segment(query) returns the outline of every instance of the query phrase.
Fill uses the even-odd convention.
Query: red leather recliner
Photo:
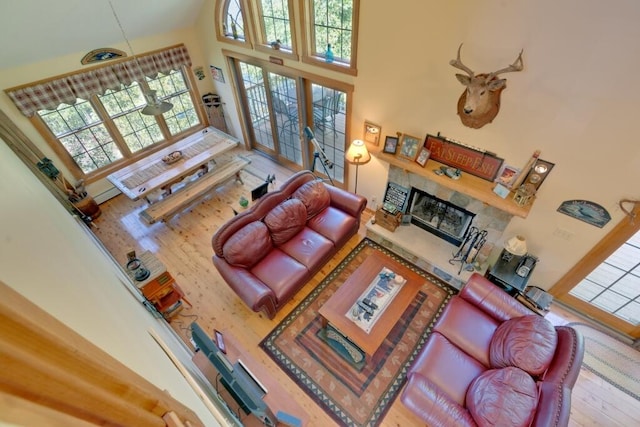
[[[480,274],[474,273],[457,296],[452,299],[438,320],[432,334],[409,370],[406,385],[401,396],[402,403],[430,426],[525,425],[538,426],[567,426],[570,415],[571,391],[579,374],[584,352],[583,338],[574,328],[562,326],[552,327],[547,320],[536,315]],[[520,339],[513,340],[506,335],[510,333],[506,328],[520,323],[520,329],[510,336],[521,334]],[[501,351],[516,362],[510,363],[501,359]],[[518,392],[520,386],[531,388],[528,395]],[[525,335],[532,333],[533,338],[522,339],[523,327]],[[529,416],[522,419],[517,419],[528,411]],[[522,359],[526,368],[517,367]],[[530,368],[532,362],[537,368]]]

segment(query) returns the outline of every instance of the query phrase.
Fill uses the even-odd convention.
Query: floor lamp
[[[346,161],[351,164],[356,164],[356,169],[355,184],[354,193],[357,193],[358,177],[358,171],[359,165],[368,163],[371,159],[371,156],[367,149],[366,144],[361,140],[354,140],[351,144],[345,156]]]

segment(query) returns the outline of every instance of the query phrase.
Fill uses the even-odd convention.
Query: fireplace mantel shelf
[[[526,218],[528,215],[533,204],[533,201],[525,206],[519,206],[513,200],[513,193],[503,199],[492,191],[496,183],[487,181],[467,173],[463,173],[459,180],[454,180],[444,175],[440,176],[433,172],[446,165],[429,159],[424,168],[415,162],[399,158],[393,155],[381,152],[372,152],[372,154],[381,160],[404,170],[424,177],[454,191],[470,196],[487,204],[515,216]]]

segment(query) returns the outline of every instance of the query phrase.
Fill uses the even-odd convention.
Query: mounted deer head
[[[500,79],[496,77],[500,74],[510,72],[522,71],[523,67],[522,50],[514,63],[505,68],[486,74],[486,73],[475,75],[473,70],[463,64],[460,58],[460,52],[463,44],[460,44],[457,55],[457,60],[450,60],[450,65],[467,73],[467,75],[460,74],[456,74],[457,80],[467,88],[461,95],[458,101],[457,110],[463,124],[468,127],[475,128],[480,128],[486,124],[492,122],[498,113],[500,106],[500,96],[502,91],[506,86],[506,79]]]

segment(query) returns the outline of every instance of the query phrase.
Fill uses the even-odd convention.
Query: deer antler
[[[510,72],[517,72],[523,70],[523,62],[522,58],[523,50],[521,50],[520,54],[514,62],[509,66],[499,70],[492,72],[487,76],[486,81],[489,81],[498,75],[503,73]]]
[[[456,60],[452,60],[450,61],[450,65],[454,67],[464,71],[472,78],[474,77],[474,73],[470,68],[463,64],[460,58],[460,56],[461,48],[463,44],[461,43],[458,49],[457,55],[457,59]]]

